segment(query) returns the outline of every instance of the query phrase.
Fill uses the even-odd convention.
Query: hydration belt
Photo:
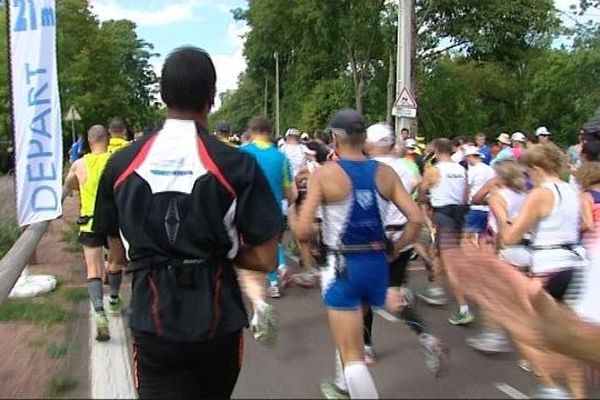
[[[210,266],[215,265],[212,261],[216,261],[214,258],[206,259],[185,259],[162,256],[155,256],[151,257],[148,257],[130,262],[127,268],[128,273],[145,269],[156,269],[170,267],[199,266],[202,265]]]
[[[325,246],[325,248],[328,253],[339,254],[356,253],[360,253],[378,251],[389,251],[389,243],[386,241],[377,242],[372,242],[363,244],[343,245],[343,244],[336,247]]]
[[[385,231],[388,232],[402,232],[404,229],[406,224],[401,224],[397,225],[391,224],[393,225],[386,225],[385,227]]]
[[[570,251],[579,257],[583,259],[582,255],[577,252],[576,248],[583,246],[579,243],[569,243],[567,244],[562,244],[540,245],[530,245],[529,248],[534,251],[547,250],[558,250],[558,249]]]

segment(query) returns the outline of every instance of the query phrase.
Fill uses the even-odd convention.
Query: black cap
[[[597,137],[600,136],[600,107],[597,111],[595,116],[583,126],[584,134],[584,135],[595,136]]]
[[[223,121],[222,121],[220,122],[219,122],[216,128],[216,131],[221,132],[231,132],[230,126],[227,122]]]
[[[353,109],[344,109],[335,114],[330,123],[329,127],[332,129],[343,129],[348,135],[352,135],[365,134],[366,130],[364,119],[362,115],[357,111]]]

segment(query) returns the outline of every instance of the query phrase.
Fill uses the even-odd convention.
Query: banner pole
[[[12,139],[12,146],[13,150],[12,154],[13,160],[13,188],[15,195],[15,209],[18,202],[17,178],[16,157],[16,135],[14,121],[13,83],[12,66],[11,41],[11,26],[10,1],[5,1],[6,23],[6,29],[7,33],[6,37],[7,43],[7,60],[8,66],[7,70],[8,74],[8,94],[9,100],[8,104],[9,118],[8,123],[9,135]]]

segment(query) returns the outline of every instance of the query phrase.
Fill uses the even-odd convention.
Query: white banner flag
[[[7,5],[9,9],[11,77],[13,116],[13,123],[15,135],[15,155],[18,223],[22,226],[59,217],[62,213],[61,197],[62,193],[62,172],[63,158],[60,101],[59,96],[56,60],[56,21],[54,0],[9,0]]]

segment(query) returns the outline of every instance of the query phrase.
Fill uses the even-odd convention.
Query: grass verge
[[[49,398],[58,398],[62,397],[69,392],[77,387],[77,381],[69,377],[62,377],[60,378],[53,378],[48,382],[45,395]]]
[[[47,296],[30,299],[13,299],[6,302],[0,309],[0,321],[23,321],[36,323],[44,325],[52,325],[65,322],[69,320],[73,317],[73,312],[53,302],[47,300]]]
[[[63,235],[62,240],[66,245],[65,249],[69,252],[74,253],[82,252],[83,250],[81,245],[78,241],[79,231],[79,225],[72,223],[68,223],[68,228],[63,231]]]

